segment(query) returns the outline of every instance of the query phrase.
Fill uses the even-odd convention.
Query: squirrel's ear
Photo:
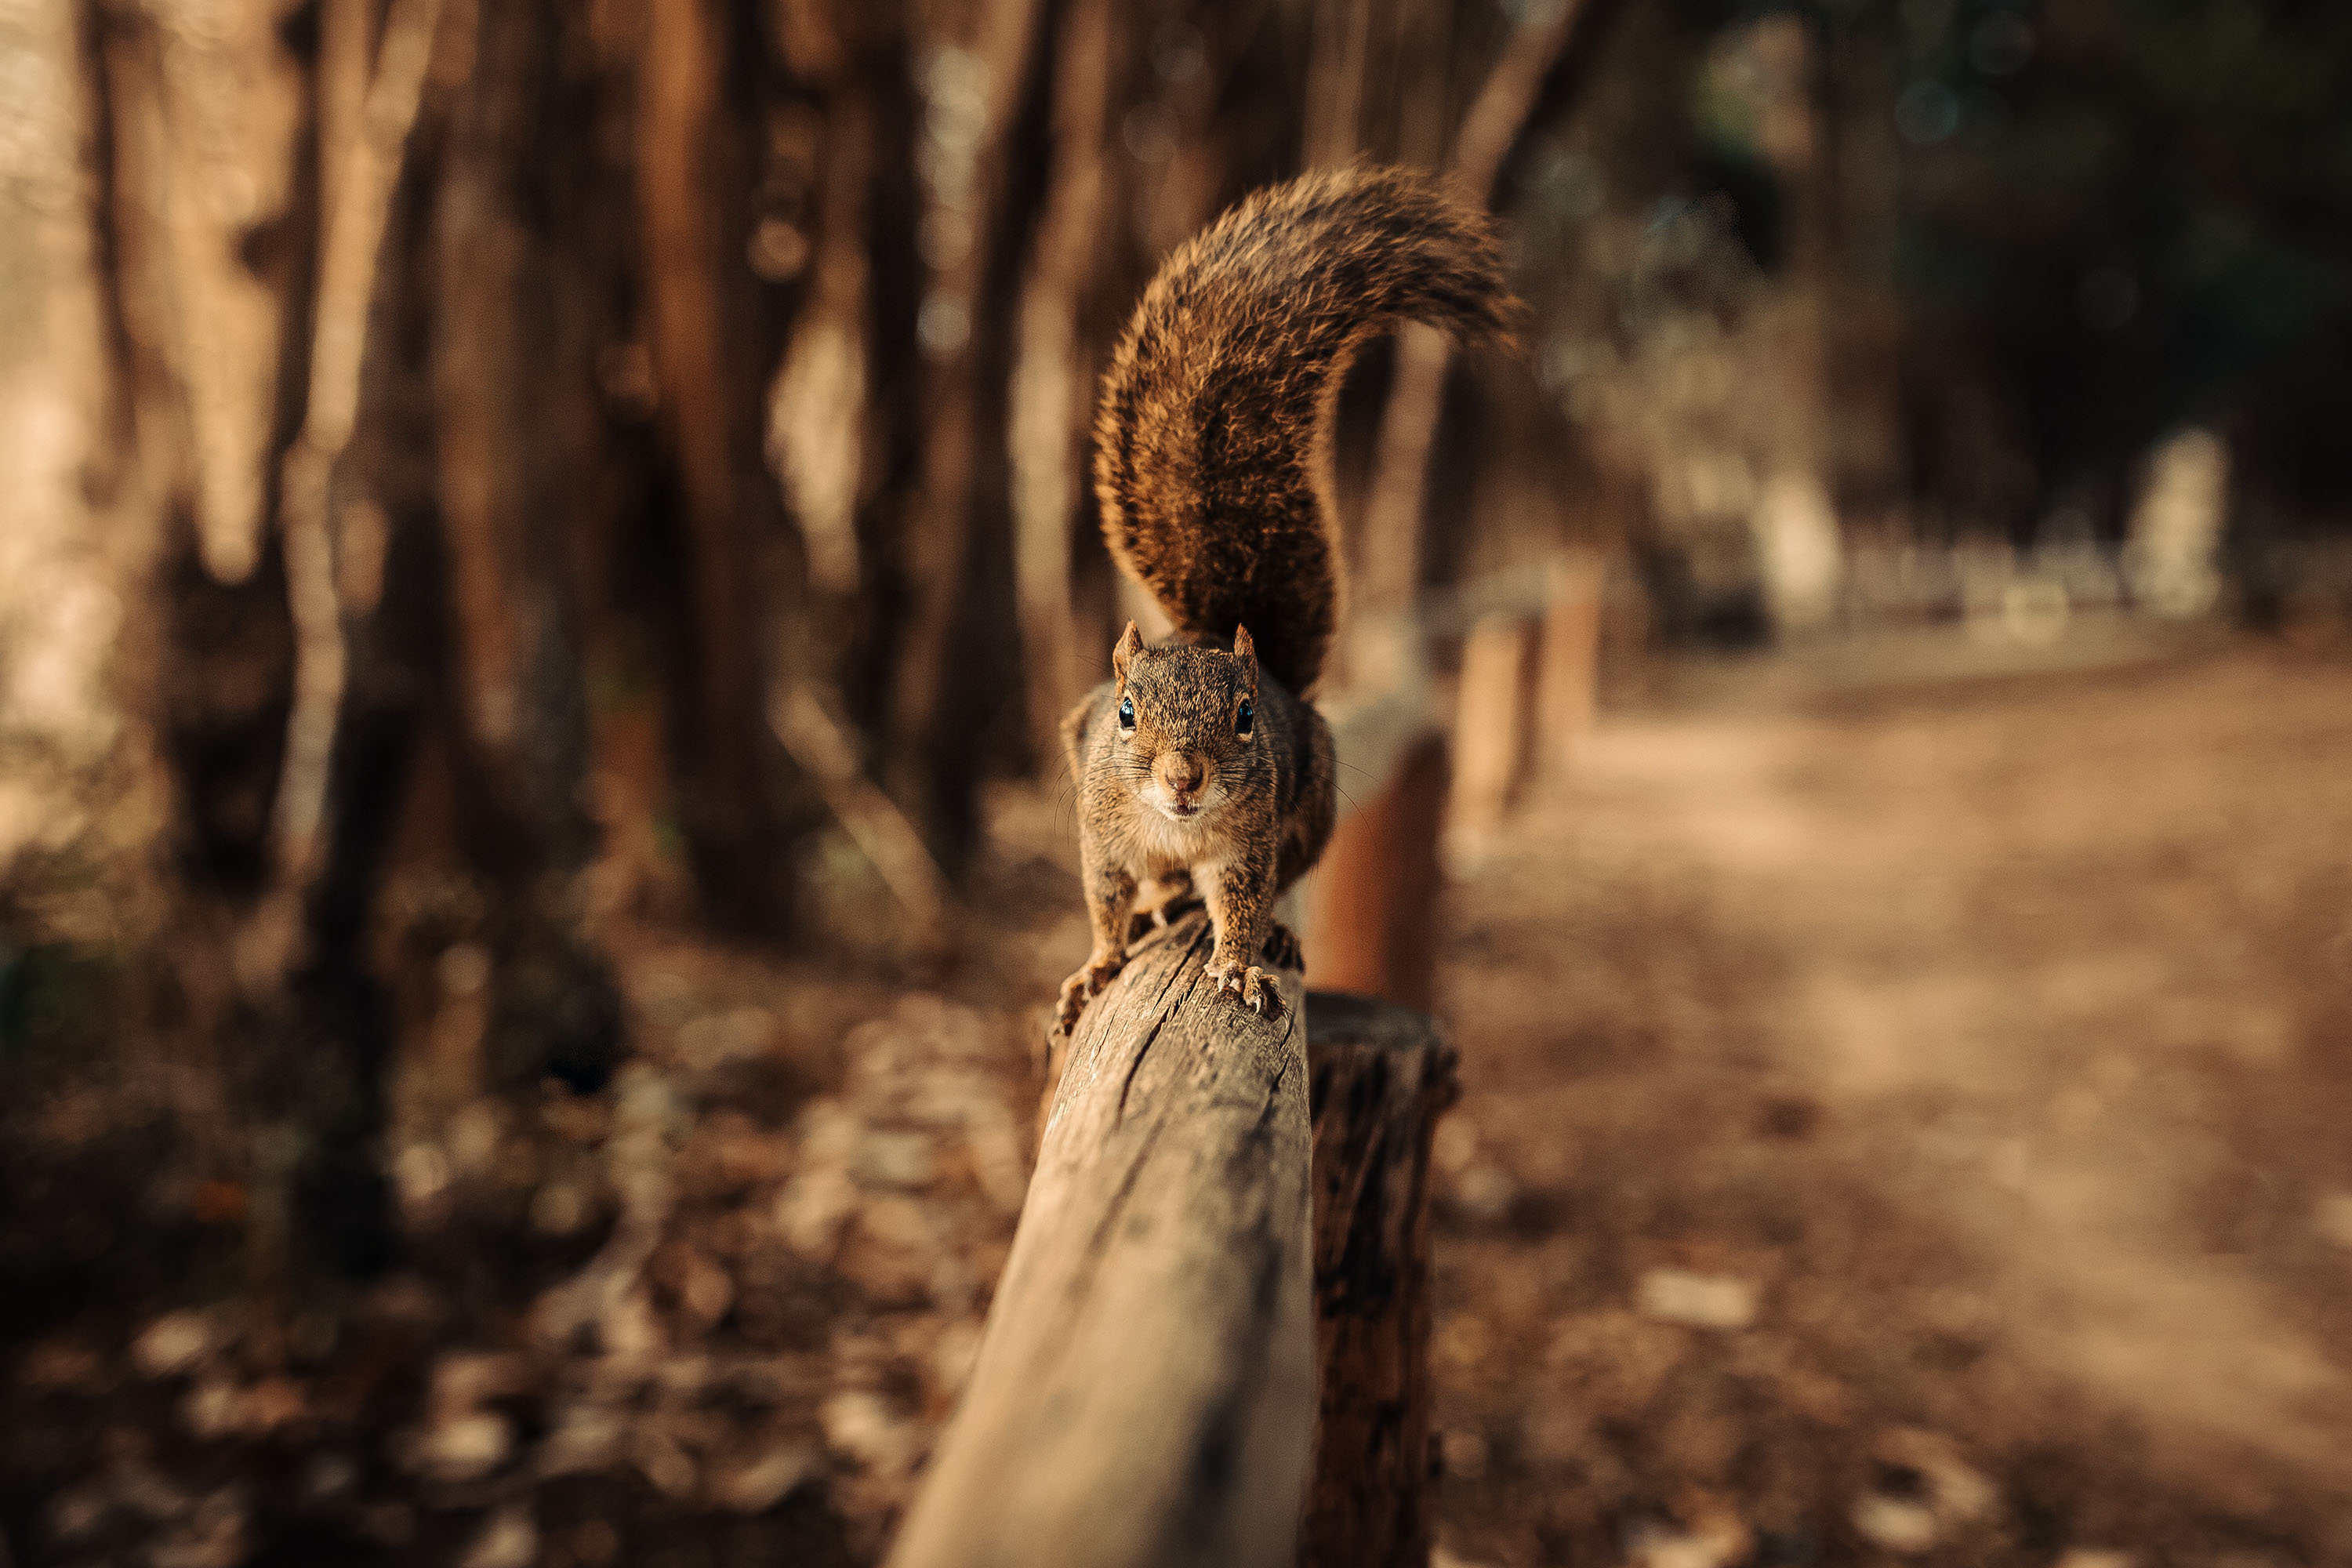
[[[1233,648],[1234,656],[1249,663],[1248,677],[1254,687],[1256,678],[1256,658],[1254,640],[1245,626],[1237,626],[1234,633]]]
[[[1113,651],[1113,662],[1115,679],[1122,688],[1126,682],[1130,663],[1135,655],[1144,647],[1137,624],[1130,619]]]

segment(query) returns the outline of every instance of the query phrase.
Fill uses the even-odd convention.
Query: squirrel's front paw
[[[1088,1002],[1104,988],[1123,966],[1124,954],[1115,953],[1107,957],[1092,959],[1066,980],[1061,988],[1057,1012],[1057,1028],[1066,1035],[1071,1032]]]
[[[1228,959],[1212,960],[1205,970],[1218,992],[1232,991],[1247,1005],[1261,1016],[1271,1016],[1279,1014],[1281,1005],[1278,988],[1265,971],[1256,965]]]

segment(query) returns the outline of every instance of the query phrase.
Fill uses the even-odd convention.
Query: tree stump
[[[1428,1568],[1432,1546],[1432,1394],[1427,1359],[1430,1332],[1428,1188],[1433,1135],[1437,1119],[1457,1098],[1457,1056],[1430,1019],[1409,1009],[1319,991],[1309,998],[1314,1215],[1314,1293],[1320,1389],[1315,1458],[1299,1560],[1309,1568]]]
[[[1241,1568],[1294,1563],[1315,1406],[1309,1262],[1309,1135],[1303,993],[1296,975],[1281,975],[1282,1013],[1264,1019],[1209,985],[1202,970],[1212,945],[1205,916],[1194,911],[1131,949],[1126,970],[1089,1005],[1073,1037],[1027,1197],[968,1387],[888,1561],[897,1568]]]

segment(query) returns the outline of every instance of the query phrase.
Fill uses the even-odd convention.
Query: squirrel
[[[1131,620],[1112,652],[1113,678],[1080,701],[1060,726],[1077,791],[1083,884],[1092,936],[1091,956],[1061,987],[1056,1026],[1065,1034],[1123,964],[1136,896],[1147,879],[1177,894],[1188,881],[1202,896],[1214,936],[1209,978],[1262,1016],[1281,1006],[1260,957],[1283,969],[1299,966],[1297,940],[1272,920],[1276,900],[1318,861],[1336,823],[1333,737],[1309,699],[1338,627],[1341,590],[1329,456],[1339,384],[1361,343],[1406,320],[1430,320],[1474,341],[1513,342],[1518,307],[1506,282],[1503,252],[1486,215],[1425,174],[1360,165],[1258,191],[1171,254],[1145,290],[1107,373],[1096,426],[1096,486],[1103,531],[1115,561],[1170,614],[1176,635],[1148,647]]]

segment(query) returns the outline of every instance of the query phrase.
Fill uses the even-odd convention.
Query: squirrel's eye
[[[1131,699],[1122,699],[1118,714],[1119,727],[1123,730],[1132,730],[1136,721],[1134,707]]]
[[[1251,732],[1254,722],[1254,704],[1245,699],[1239,706],[1236,721],[1236,733],[1246,736]]]

